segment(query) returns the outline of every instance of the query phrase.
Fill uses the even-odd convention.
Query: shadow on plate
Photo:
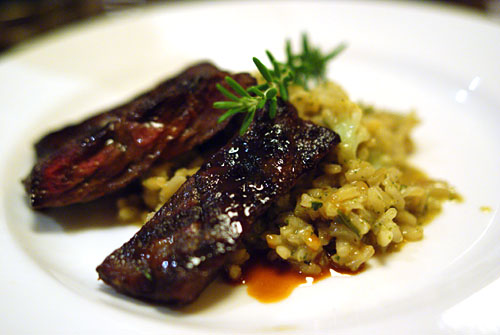
[[[34,231],[38,233],[48,233],[61,232],[68,233],[79,232],[85,230],[92,230],[103,229],[122,226],[133,225],[139,227],[136,224],[119,221],[116,216],[116,203],[117,195],[105,197],[85,204],[77,204],[58,208],[54,208],[37,211],[35,213]]]
[[[209,309],[234,295],[236,289],[235,285],[225,283],[223,279],[218,278],[205,289],[197,300],[188,305],[180,307],[172,307],[155,302],[133,298],[117,292],[110,287],[104,284],[99,286],[99,290],[105,294],[112,296],[117,299],[143,307],[152,308],[163,314],[167,314],[180,317],[201,312]],[[126,306],[122,305],[119,306],[113,302],[113,306],[122,308]]]

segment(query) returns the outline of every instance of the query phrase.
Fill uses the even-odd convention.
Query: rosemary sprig
[[[299,85],[307,89],[309,81],[314,80],[316,84],[326,79],[326,75],[327,63],[341,53],[347,46],[345,43],[341,43],[330,52],[324,56],[319,48],[315,48],[310,45],[307,34],[302,34],[302,52],[298,54],[293,54],[290,40],[287,40],[286,44],[287,66],[291,69],[294,74],[294,83]]]
[[[245,90],[242,86],[229,76],[224,79],[234,93],[217,83],[217,89],[231,101],[219,101],[214,103],[214,108],[229,110],[218,119],[219,124],[231,116],[238,113],[247,113],[240,129],[240,134],[244,134],[248,128],[254,117],[257,110],[263,108],[267,102],[270,102],[269,111],[269,115],[272,119],[276,116],[277,108],[277,99],[278,93],[284,100],[288,100],[288,85],[293,79],[291,72],[286,70],[282,64],[278,63],[270,52],[266,51],[268,57],[273,65],[273,70],[268,69],[258,58],[254,57],[253,61],[259,71],[266,82],[260,85],[252,86]]]
[[[247,113],[240,129],[240,134],[244,134],[248,128],[254,117],[257,110],[263,108],[269,101],[269,114],[270,118],[275,118],[277,110],[277,96],[280,96],[283,100],[287,101],[289,97],[288,91],[288,87],[292,82],[302,86],[307,90],[309,81],[314,80],[318,83],[325,80],[327,63],[345,49],[346,45],[342,43],[329,53],[324,56],[318,48],[314,48],[310,46],[306,33],[302,37],[302,53],[297,54],[293,54],[290,41],[286,42],[286,51],[287,59],[286,63],[281,63],[277,61],[270,51],[265,51],[272,65],[272,69],[268,69],[259,59],[254,57],[253,61],[266,83],[250,87],[246,90],[239,84],[229,76],[224,79],[233,92],[218,84],[217,85],[218,90],[230,101],[218,101],[213,104],[214,108],[229,110],[219,118],[218,123],[222,122],[231,116],[240,113]]]

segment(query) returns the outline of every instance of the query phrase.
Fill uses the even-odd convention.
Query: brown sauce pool
[[[294,289],[301,285],[310,285],[328,277],[339,275],[353,275],[362,271],[362,269],[355,272],[344,270],[346,269],[334,268],[326,269],[319,274],[314,276],[305,274],[298,272],[288,265],[283,263],[273,263],[259,257],[257,260],[249,262],[243,270],[243,274],[239,283],[243,284],[247,286],[247,292],[250,296],[263,303],[271,303],[280,301],[286,298],[292,293]]]

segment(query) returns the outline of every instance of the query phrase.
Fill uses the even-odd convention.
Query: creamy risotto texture
[[[241,274],[241,265],[249,259],[252,252],[266,253],[269,260],[283,260],[305,274],[315,275],[332,266],[356,271],[374,255],[392,250],[407,241],[417,241],[423,238],[423,225],[439,211],[444,200],[460,198],[446,182],[431,179],[407,163],[407,158],[414,148],[409,134],[418,121],[414,112],[405,115],[393,113],[354,103],[339,85],[328,81],[308,91],[298,86],[290,88],[290,101],[298,109],[300,117],[336,131],[341,136],[341,142],[322,162],[314,173],[303,177],[292,191],[277,201],[263,218],[256,223],[252,232],[245,242],[245,247],[234,254],[230,264],[225,266],[230,278],[237,279]],[[142,181],[142,197],[132,196],[118,201],[118,215],[120,220],[142,222],[150,217],[152,211],[159,209],[188,177],[196,172],[203,161],[189,154],[180,161],[159,164]]]

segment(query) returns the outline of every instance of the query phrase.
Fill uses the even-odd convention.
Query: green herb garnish
[[[257,110],[263,108],[268,101],[270,103],[269,110],[269,114],[270,118],[275,118],[277,110],[277,95],[279,94],[283,100],[288,100],[288,85],[292,80],[292,76],[291,72],[286,70],[282,65],[277,62],[271,53],[267,50],[267,54],[273,66],[273,70],[269,70],[258,58],[253,58],[254,63],[266,82],[260,85],[252,86],[245,90],[242,86],[229,76],[225,78],[226,82],[234,92],[234,94],[218,83],[217,86],[218,90],[231,101],[221,101],[213,103],[214,108],[229,110],[218,119],[219,124],[231,116],[238,113],[247,113],[240,129],[240,134],[245,133],[254,117]]]
[[[272,65],[272,70],[268,69],[259,59],[254,57],[253,61],[265,81],[265,83],[245,89],[231,77],[227,76],[225,80],[233,92],[217,83],[217,89],[230,101],[219,101],[214,103],[213,107],[219,109],[227,109],[228,111],[218,118],[218,123],[222,122],[231,116],[240,113],[246,113],[240,129],[240,135],[245,133],[253,119],[257,110],[262,108],[269,102],[269,114],[270,118],[275,118],[277,110],[277,95],[287,102],[288,98],[288,86],[293,82],[302,86],[307,89],[307,85],[310,80],[316,80],[317,83],[325,79],[327,62],[332,59],[345,49],[346,45],[342,44],[324,56],[319,49],[310,47],[308,39],[304,33],[302,41],[302,53],[294,55],[291,49],[291,44],[288,40],[286,45],[287,63],[281,63],[277,61],[270,51],[265,51]]]
[[[360,237],[360,234],[358,229],[352,223],[348,216],[341,211],[337,211],[337,216],[335,217],[335,221],[344,225],[352,231],[359,237]]]
[[[322,207],[323,205],[323,203],[321,202],[311,202],[311,206],[314,211],[316,211]]]
[[[145,276],[147,280],[152,281],[152,276],[149,270],[138,266],[135,266],[135,269],[140,272]]]
[[[328,54],[324,55],[319,48],[311,47],[307,35],[303,33],[302,38],[302,52],[298,54],[293,54],[290,40],[287,40],[286,45],[287,65],[294,74],[294,83],[298,84],[306,89],[308,88],[308,84],[312,79],[318,84],[319,82],[324,81],[326,77],[327,63],[343,51],[348,46],[344,43],[341,43]]]

